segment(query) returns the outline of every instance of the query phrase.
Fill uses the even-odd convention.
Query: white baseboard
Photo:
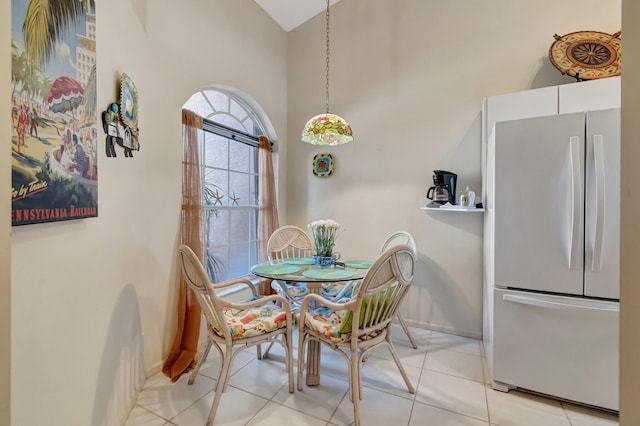
[[[161,360],[149,367],[149,368],[145,369],[145,376],[147,379],[156,374],[162,371],[162,368],[164,364],[164,360]]]
[[[419,328],[440,332],[450,334],[481,340],[482,338],[482,333],[475,332],[466,330],[462,330],[445,326],[424,322],[411,320],[404,318],[405,323],[409,326]]]

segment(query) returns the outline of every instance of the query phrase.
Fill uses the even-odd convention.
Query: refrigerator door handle
[[[580,224],[579,216],[582,203],[582,189],[580,162],[580,138],[577,136],[571,136],[570,141],[571,190],[571,213],[570,242],[568,269],[575,270],[578,256],[578,251]]]
[[[551,301],[538,298],[528,297],[509,294],[503,294],[503,301],[504,301],[534,306],[545,308],[564,309],[582,309],[600,311],[619,312],[619,307],[590,306],[564,303]]]
[[[595,234],[591,270],[594,272],[601,272],[603,236],[604,230],[604,217],[605,207],[604,203],[605,197],[605,179],[604,160],[603,135],[593,135],[593,150],[595,170],[596,198],[595,221]]]

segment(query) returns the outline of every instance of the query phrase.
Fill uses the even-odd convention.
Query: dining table
[[[313,258],[289,258],[271,262],[267,262],[255,265],[249,270],[252,274],[262,278],[269,279],[282,286],[293,283],[306,283],[308,292],[332,299],[339,293],[344,293],[344,291],[327,291],[328,288],[335,287],[339,289],[343,289],[342,285],[331,286],[334,284],[355,285],[363,279],[371,266],[372,262],[367,260],[348,260],[337,262],[331,267],[318,267]],[[320,384],[320,376],[319,372],[321,347],[320,342],[311,340],[308,346],[307,355],[306,386],[316,386]]]

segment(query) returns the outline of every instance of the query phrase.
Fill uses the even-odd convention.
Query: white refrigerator
[[[614,410],[618,409],[619,226],[620,144],[620,109],[611,109],[497,122],[487,145],[487,216],[490,247],[491,293],[491,338],[487,341],[492,385],[497,389],[520,388],[586,404]]]

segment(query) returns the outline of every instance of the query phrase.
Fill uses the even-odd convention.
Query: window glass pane
[[[228,172],[224,170],[205,168],[204,187],[205,205],[212,205],[225,206],[229,205],[229,200],[228,193],[229,195],[228,182]]]
[[[239,171],[249,172],[250,163],[251,147],[243,143],[232,143],[230,147],[229,169]]]
[[[235,278],[246,275],[250,266],[249,257],[250,252],[248,243],[245,244],[230,246],[230,272],[229,274],[230,278]]]
[[[237,102],[235,100],[231,99],[230,104],[230,113],[234,116],[241,122],[245,121],[248,115],[246,111],[243,106],[242,106]],[[243,127],[243,131],[247,132],[247,128]],[[250,130],[251,128],[250,126],[248,129]]]
[[[251,200],[250,196],[249,179],[249,175],[240,173],[230,172],[229,176],[230,190],[230,205],[240,206],[244,206],[249,205]]]
[[[205,134],[204,164],[208,166],[222,168],[226,168],[228,163],[229,147],[229,141],[226,137],[219,136],[209,132],[204,132]]]
[[[241,131],[246,133],[246,130],[240,121],[236,118],[230,115],[224,114],[217,114],[211,117],[212,121],[222,124],[230,128]]]
[[[230,243],[232,244],[242,242],[248,242],[250,235],[250,231],[251,219],[249,213],[245,210],[232,210],[230,217]]]
[[[203,117],[210,115],[213,111],[212,107],[202,92],[198,92],[191,96],[191,98],[187,101],[188,109]]]
[[[229,251],[227,246],[221,247],[217,247],[210,245],[208,248],[208,257],[206,266],[209,277],[213,283],[224,281],[228,279],[229,263]]]
[[[216,112],[228,112],[229,110],[228,101],[229,103],[229,96],[221,92],[209,90],[204,92],[207,98],[213,107]]]
[[[210,214],[208,218],[206,233],[208,240],[209,246],[221,246],[229,244],[229,211],[225,210],[215,209],[213,214]]]

